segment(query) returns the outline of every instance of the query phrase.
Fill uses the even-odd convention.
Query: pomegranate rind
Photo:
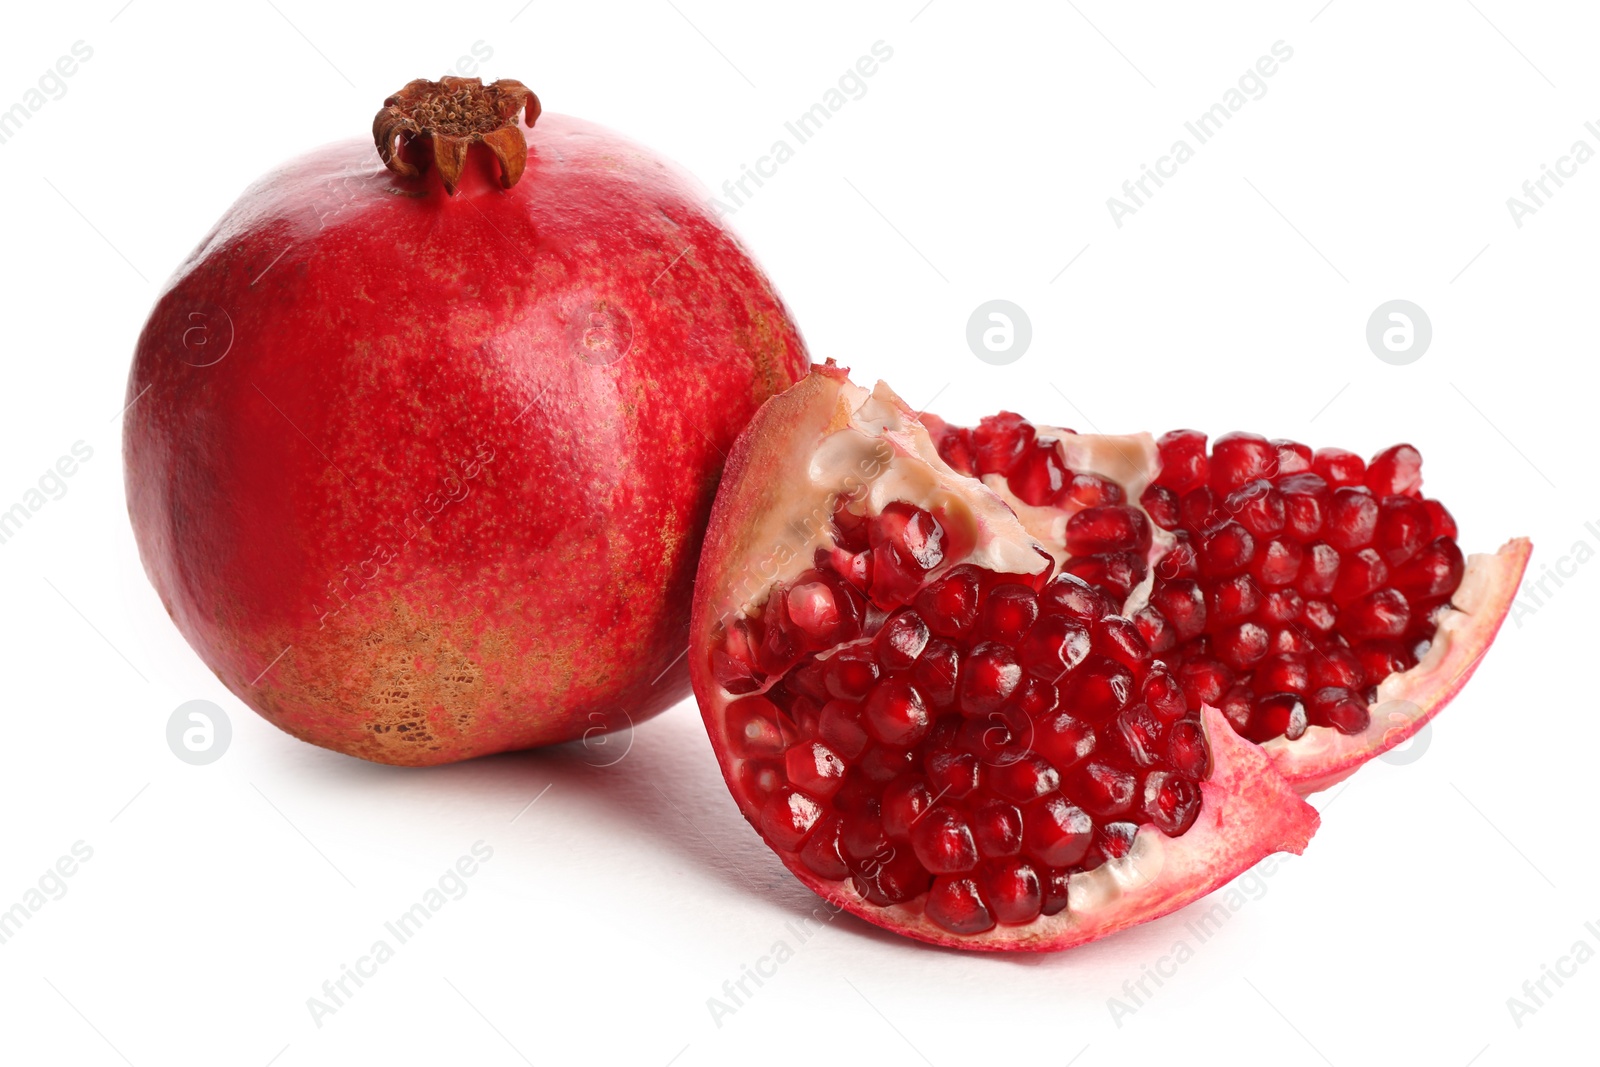
[[[1312,726],[1296,741],[1276,737],[1264,746],[1278,768],[1302,796],[1324,790],[1350,777],[1362,764],[1410,740],[1451,701],[1477,669],[1509,613],[1533,548],[1527,538],[1511,539],[1495,554],[1473,554],[1468,558],[1460,585],[1452,598],[1453,609],[1440,622],[1427,654],[1413,669],[1389,676],[1379,685],[1367,730],[1348,736],[1328,727]]]
[[[731,451],[702,552],[691,622],[690,675],[724,779],[747,821],[760,833],[760,809],[737,780],[738,759],[727,750],[725,715],[735,696],[717,684],[709,657],[721,623],[760,605],[765,591],[809,564],[812,549],[828,542],[824,524],[808,522],[832,490],[816,488],[820,443],[839,430],[860,426],[876,412],[904,420],[880,432],[896,451],[915,460],[928,491],[956,493],[971,510],[981,534],[1010,546],[1025,561],[1034,543],[1017,517],[996,495],[944,465],[917,416],[882,384],[869,396],[831,363],[764,404]],[[1068,909],[1024,925],[1000,926],[978,935],[955,935],[941,928],[925,915],[920,901],[883,908],[862,898],[850,883],[822,879],[805,868],[794,851],[772,849],[801,882],[833,904],[873,924],[924,942],[964,949],[1044,952],[1068,948],[1170,913],[1212,891],[1275,851],[1301,852],[1317,828],[1320,817],[1277,772],[1263,750],[1235,735],[1216,710],[1206,707],[1202,719],[1212,752],[1212,774],[1199,784],[1203,803],[1196,823],[1179,838],[1168,838],[1152,825],[1141,826],[1129,855],[1070,878]]]

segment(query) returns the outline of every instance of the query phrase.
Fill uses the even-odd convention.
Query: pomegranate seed
[[[982,858],[993,859],[1016,855],[1021,851],[1023,826],[1022,815],[1018,808],[1010,804],[995,800],[985,802],[974,809],[970,820],[979,854]]]
[[[952,799],[962,799],[979,789],[981,768],[979,758],[971,753],[952,750],[939,750],[930,753],[924,762],[930,786],[939,796],[947,796]]]
[[[1048,615],[1037,621],[1017,648],[1017,659],[1029,672],[1054,683],[1078,666],[1090,652],[1091,639],[1088,630],[1071,615]]]
[[[1365,463],[1358,455],[1339,448],[1322,448],[1313,453],[1312,470],[1332,487],[1361,485],[1364,479]]]
[[[878,660],[886,670],[907,670],[913,665],[926,647],[930,636],[929,627],[913,609],[902,609],[888,619],[873,642]]]
[[[1058,712],[1042,719],[1035,727],[1033,747],[1058,770],[1067,770],[1090,755],[1096,748],[1096,733],[1089,724],[1067,712]]]
[[[1131,592],[1148,574],[1148,564],[1143,553],[1121,552],[1073,558],[1065,569],[1069,573],[1105,590],[1115,597],[1119,602],[1125,600]]]
[[[1174,545],[1159,562],[1157,570],[1158,577],[1167,580],[1184,580],[1197,578],[1199,574],[1198,557],[1188,531],[1181,530],[1174,532]]]
[[[730,705],[725,712],[725,731],[734,754],[744,758],[763,758],[780,756],[796,739],[785,715],[764,696],[748,696]]]
[[[1155,771],[1146,776],[1141,807],[1145,817],[1168,837],[1180,836],[1190,828],[1198,816],[1201,805],[1201,793],[1194,781],[1166,771]]]
[[[868,592],[871,585],[871,550],[855,552],[839,547],[829,549],[818,548],[815,560],[816,567],[830,569],[852,588],[862,593]]]
[[[1254,704],[1250,688],[1245,682],[1241,681],[1234,684],[1223,697],[1219,709],[1235,731],[1243,735],[1248,728]]]
[[[1055,915],[1067,907],[1069,895],[1070,872],[1066,870],[1043,867],[1040,871],[1044,901],[1041,913],[1046,916]]]
[[[1388,569],[1378,552],[1371,548],[1365,548],[1346,556],[1331,592],[1334,602],[1342,606],[1367,595],[1387,582],[1389,574]]]
[[[937,449],[942,460],[953,469],[962,474],[972,476],[976,474],[972,436],[970,429],[962,427],[948,427],[944,435],[937,442]]]
[[[1409,603],[1397,589],[1383,588],[1344,608],[1340,616],[1339,627],[1350,639],[1365,640],[1399,637],[1405,633],[1411,620]]]
[[[1218,658],[1237,672],[1252,666],[1265,656],[1269,648],[1270,636],[1262,626],[1251,620],[1226,628],[1216,635],[1215,647]]]
[[[1209,477],[1209,463],[1206,447],[1206,435],[1194,430],[1176,430],[1165,434],[1157,441],[1161,467],[1157,481],[1181,494],[1206,483]]]
[[[711,656],[713,676],[718,685],[726,691],[735,695],[754,692],[761,684],[758,674],[750,664],[735,658],[721,649],[713,649]]]
[[[830,880],[841,880],[849,875],[849,867],[842,854],[841,843],[842,820],[837,816],[831,816],[819,823],[807,837],[799,852],[800,860],[806,868],[819,877]]]
[[[1169,651],[1176,646],[1179,640],[1176,628],[1153,607],[1147,606],[1134,615],[1133,620],[1143,641],[1152,653],[1159,655]]]
[[[1361,685],[1363,676],[1361,663],[1354,653],[1347,648],[1332,647],[1322,650],[1316,655],[1308,658],[1311,681],[1315,687],[1340,687],[1351,688]]]
[[[1104,657],[1091,656],[1071,676],[1063,692],[1063,704],[1073,710],[1074,714],[1097,726],[1109,722],[1128,705],[1134,684],[1133,677],[1123,665]]]
[[[1217,506],[1215,498],[1208,486],[1201,486],[1182,495],[1179,506],[1181,524],[1187,530],[1203,533],[1213,529],[1226,519],[1226,515]]]
[[[1059,793],[1045,798],[1030,806],[1024,814],[1024,851],[1033,859],[1049,867],[1065,868],[1077,864],[1086,856],[1093,836],[1094,823],[1089,815]]]
[[[1432,599],[1452,594],[1459,584],[1464,570],[1465,562],[1459,549],[1453,541],[1442,537],[1429,544],[1415,557],[1395,570],[1392,579],[1393,586],[1412,599]]]
[[[924,907],[925,912],[929,919],[951,933],[969,935],[984,932],[994,927],[995,921],[984,900],[976,881],[971,878],[958,878],[946,877],[935,880]]]
[[[1125,493],[1119,483],[1091,474],[1079,472],[1073,476],[1062,499],[1058,501],[1058,505],[1073,504],[1080,507],[1121,504],[1126,500]]]
[[[826,692],[828,696],[838,699],[857,701],[865,698],[880,679],[881,670],[870,649],[858,646],[841,649],[837,654],[825,660],[820,660]]]
[[[824,648],[836,643],[842,618],[839,605],[829,584],[820,580],[801,580],[789,589],[786,595],[788,616],[805,637],[807,646],[811,648]]]
[[[1130,770],[1103,760],[1091,760],[1074,772],[1071,792],[1085,810],[1098,819],[1113,819],[1130,813],[1133,809],[1136,791],[1136,777]]]
[[[952,569],[941,578],[927,586],[916,598],[916,608],[934,634],[947,638],[959,638],[969,630],[977,618],[980,587],[977,569],[966,564]]]
[[[1124,505],[1086,508],[1072,515],[1067,521],[1065,537],[1068,552],[1075,556],[1120,552],[1145,552],[1149,549],[1152,537],[1148,520],[1138,509]]]
[[[1278,693],[1304,694],[1311,688],[1311,675],[1309,663],[1305,655],[1292,653],[1272,656],[1263,661],[1254,672],[1251,684],[1255,693],[1262,696]]]
[[[1059,703],[1059,692],[1053,684],[1031,675],[1025,675],[1011,699],[1011,707],[1020,712],[1031,720],[1037,719],[1055,710]]]
[[[1155,524],[1167,530],[1175,529],[1180,525],[1179,496],[1173,489],[1164,485],[1153,483],[1144,490],[1139,503]]]
[[[888,679],[876,684],[865,704],[864,724],[869,735],[884,744],[903,746],[913,745],[924,737],[930,728],[931,718],[920,693],[910,684],[896,679]]]
[[[979,475],[997,474],[1006,475],[1036,439],[1035,428],[1018,414],[1010,412],[1002,412],[996,415],[983,418],[972,434],[976,469]]]
[[[849,701],[835,700],[827,702],[822,708],[819,723],[819,735],[832,749],[849,761],[859,757],[869,743],[869,738],[863,725],[861,707]]]
[[[1177,675],[1191,709],[1197,709],[1203,704],[1218,706],[1224,694],[1233,683],[1232,671],[1216,660],[1199,656],[1180,665],[1177,670]]]
[[[1269,643],[1269,654],[1301,654],[1311,651],[1315,645],[1308,629],[1297,624],[1282,627],[1271,631]]]
[[[979,761],[992,767],[1006,765],[1024,757],[1029,752],[1034,731],[1031,723],[1017,710],[1008,706],[981,717],[968,717],[961,723],[956,742],[962,750],[975,756]]]
[[[1297,591],[1307,598],[1325,597],[1331,593],[1338,579],[1341,560],[1337,551],[1330,545],[1320,542],[1308,546],[1304,554],[1300,571],[1295,584]]]
[[[1278,589],[1261,598],[1258,614],[1258,619],[1264,623],[1282,627],[1295,622],[1301,618],[1305,604],[1303,597],[1293,589]]]
[[[1396,566],[1412,558],[1431,539],[1431,521],[1425,504],[1419,500],[1402,496],[1386,496],[1380,502],[1380,512],[1375,544],[1386,563]]]
[[[1285,528],[1287,512],[1284,497],[1271,483],[1262,478],[1248,483],[1229,495],[1224,502],[1224,508],[1256,538],[1263,539],[1275,536]]]
[[[908,840],[912,827],[933,805],[933,795],[927,782],[915,775],[905,775],[896,778],[885,787],[880,803],[881,825],[885,834],[892,840]]]
[[[863,501],[841,496],[836,502],[832,518],[834,538],[837,545],[851,552],[865,552],[870,546],[869,520],[865,513]]]
[[[932,885],[933,878],[920,864],[911,852],[885,849],[882,860],[876,852],[861,863],[852,880],[857,893],[879,907],[903,903],[926,893]]]
[[[1202,573],[1209,577],[1226,577],[1243,572],[1250,564],[1256,553],[1255,537],[1240,524],[1231,520],[1224,523],[1214,531],[1203,536],[1199,543],[1199,558]]]
[[[1043,903],[1043,891],[1038,873],[1029,863],[1019,859],[1012,859],[989,865],[983,872],[982,881],[984,894],[990,903],[994,917],[999,923],[1018,924],[1031,922],[1041,914]]]
[[[883,744],[870,744],[858,760],[858,767],[870,782],[881,784],[886,783],[899,775],[912,771],[915,766],[915,754],[912,749]]]
[[[963,662],[960,675],[958,702],[963,713],[973,716],[982,716],[998,709],[1014,692],[1022,678],[1022,670],[1012,649],[996,642],[985,642],[976,646]]]
[[[1309,717],[1311,724],[1334,728],[1345,734],[1356,734],[1365,730],[1370,723],[1370,714],[1366,703],[1358,698],[1348,688],[1331,686],[1316,690],[1308,700]]]
[[[928,643],[911,671],[912,680],[931,706],[942,711],[954,707],[960,667],[960,657],[956,647],[944,641],[932,638]]]
[[[785,757],[785,768],[789,781],[810,796],[821,799],[831,798],[842,785],[847,768],[842,757],[820,742],[803,742],[790,748]]]
[[[763,619],[764,629],[761,643],[756,652],[758,668],[769,675],[778,675],[784,673],[799,659],[803,652],[798,637],[798,632],[788,618],[786,597],[776,596],[769,603],[768,609]]]
[[[1186,709],[1183,692],[1177,680],[1164,663],[1156,662],[1146,677],[1141,692],[1144,703],[1159,717],[1169,722],[1180,717]]]
[[[1312,470],[1312,450],[1306,445],[1280,438],[1270,442],[1276,450],[1277,464],[1277,473],[1281,476]]]
[[[1060,787],[1060,776],[1053,764],[1038,756],[1026,756],[1003,766],[991,767],[987,776],[990,789],[1003,798],[1022,804],[1054,791]]]
[[[1221,580],[1211,587],[1207,594],[1207,619],[1214,626],[1220,626],[1247,618],[1256,612],[1261,600],[1259,590],[1250,576],[1244,574]]]
[[[1203,779],[1210,775],[1210,755],[1205,743],[1202,729],[1198,722],[1186,719],[1176,723],[1170,732],[1168,746],[1168,758],[1176,773],[1194,779]]]
[[[1161,761],[1165,757],[1166,725],[1146,704],[1136,704],[1123,711],[1115,721],[1116,731],[1122,743],[1122,750],[1134,766],[1149,767]]]
[[[1180,641],[1186,641],[1198,635],[1205,629],[1207,618],[1204,594],[1197,582],[1190,580],[1158,581],[1152,589],[1151,603],[1175,628]]]
[[[1424,500],[1424,506],[1429,516],[1431,533],[1434,538],[1443,538],[1454,539],[1457,535],[1457,527],[1455,521],[1449,512],[1437,500]]]
[[[1391,641],[1365,642],[1355,650],[1362,667],[1363,677],[1368,686],[1376,686],[1392,674],[1409,669],[1413,662],[1400,645]]]
[[[1249,573],[1260,586],[1266,589],[1272,589],[1292,584],[1298,574],[1304,555],[1304,546],[1293,540],[1275,538],[1262,544],[1251,564]]]
[[[1108,822],[1098,828],[1090,854],[1090,862],[1096,863],[1125,857],[1131,852],[1138,828],[1138,824],[1130,821]]]
[[[1141,676],[1150,658],[1150,651],[1135,623],[1126,617],[1118,615],[1108,615],[1094,625],[1091,648],[1097,653],[1122,664]]]
[[[1222,435],[1212,445],[1210,465],[1210,488],[1219,495],[1224,496],[1257,479],[1276,476],[1277,450],[1265,438],[1251,433],[1235,432]]]
[[[806,835],[822,815],[822,810],[815,800],[803,793],[788,789],[782,789],[768,798],[761,811],[761,829],[765,838],[776,847],[788,851],[798,849]]]
[[[1347,487],[1334,490],[1323,534],[1328,543],[1341,552],[1347,552],[1370,546],[1374,542],[1379,514],[1378,504],[1364,487],[1355,488]]]
[[[1278,482],[1278,489],[1285,502],[1285,530],[1292,537],[1302,542],[1308,542],[1321,535],[1331,497],[1331,491],[1326,480],[1316,473],[1295,473]]]
[[[1310,627],[1318,632],[1326,632],[1334,626],[1336,620],[1337,610],[1330,602],[1319,600],[1306,600],[1302,612],[1302,620]]]
[[[1009,469],[1006,479],[1011,492],[1025,503],[1034,506],[1043,506],[1056,503],[1066,491],[1070,474],[1061,457],[1060,450],[1054,440],[1038,440],[1025,450]]]
[[[1365,473],[1365,483],[1375,497],[1382,497],[1394,495],[1415,496],[1419,493],[1421,481],[1421,457],[1419,452],[1409,444],[1398,444],[1374,456]]]
[[[1039,614],[1039,605],[1034,591],[1024,585],[1009,583],[999,585],[992,589],[980,610],[977,634],[981,640],[995,641],[1014,646],[1032,627]]]
[[[1305,705],[1297,695],[1290,693],[1268,695],[1257,701],[1246,736],[1259,743],[1280,736],[1295,740],[1303,735],[1307,726]]]
[[[977,848],[971,828],[961,813],[952,807],[941,804],[929,808],[910,824],[909,832],[912,848],[920,864],[932,874],[964,873],[974,869],[978,862]]]

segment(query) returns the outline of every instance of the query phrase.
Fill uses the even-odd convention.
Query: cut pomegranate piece
[[[1318,820],[1261,750],[1232,734],[1215,711],[1185,704],[1187,679],[1162,663],[1139,620],[1121,614],[1123,594],[1154,581],[1149,563],[1174,541],[1125,500],[1145,488],[1138,463],[1153,464],[1153,442],[1125,439],[1126,460],[1093,467],[1070,431],[1041,431],[1005,413],[953,438],[942,460],[925,425],[886,387],[859,389],[831,364],[762,408],[731,454],[701,561],[692,618],[691,676],[725,778],[746,817],[805,885],[868,921],[922,940],[976,949],[1061,949],[1182,907],[1276,850],[1300,851]],[[1228,493],[1270,471],[1278,446],[1250,439],[1209,477]],[[1116,596],[1054,563],[1068,540],[1125,590]],[[1200,634],[1206,605],[1197,586],[1171,589],[1163,603],[1194,605],[1171,622],[1174,633]],[[1054,516],[1059,545],[1040,545],[1012,509]],[[1331,722],[1348,712],[1331,693],[1316,713]],[[1295,696],[1303,723],[1312,704]]]
[[[1457,692],[1483,655],[1507,613],[1531,549],[1526,539],[1513,540],[1494,555],[1461,556],[1454,519],[1440,503],[1422,497],[1421,454],[1410,444],[1393,445],[1366,462],[1351,452],[1238,433],[1218,437],[1208,453],[1205,435],[1195,430],[1172,431],[1160,439],[1072,435],[1041,425],[1028,430],[1008,415],[1008,432],[1036,442],[1057,441],[1067,476],[1118,480],[1155,526],[1150,539],[1136,537],[1130,507],[1088,508],[1065,498],[1053,507],[1036,507],[997,472],[984,477],[1068,572],[1099,586],[1131,619],[1149,649],[1172,668],[1191,712],[1210,702],[1245,736],[1261,742],[1303,794],[1326,787],[1414,734]],[[925,415],[942,455],[963,431]],[[1100,706],[1092,693],[1072,694],[1062,710],[1081,716]],[[1024,649],[1027,664],[1049,651]]]

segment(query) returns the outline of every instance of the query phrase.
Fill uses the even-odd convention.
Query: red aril
[[[973,949],[1060,949],[1173,910],[1216,887],[1274,850],[1300,851],[1318,821],[1260,750],[1232,734],[1214,710],[1185,707],[1182,687],[1113,597],[1056,564],[999,495],[941,461],[926,427],[886,386],[862,390],[831,364],[764,405],[732,450],[702,554],[691,626],[690,671],[713,745],[741,811],[804,884],[868,921],[923,940]],[[1027,479],[1039,512],[1071,507],[1080,546],[1147,571],[1153,527],[1115,491],[1074,494],[1071,478],[1039,478],[1031,467],[1048,439],[1015,416],[999,416],[958,438],[976,467]],[[795,591],[827,587],[837,611],[861,623],[823,639],[796,621]],[[831,679],[838,661],[876,665],[871,687],[844,688],[816,713],[817,678]],[[1112,469],[1094,477],[1110,487],[1133,471]],[[1088,467],[1059,452],[1061,470]],[[869,581],[852,580],[860,559]]]
[[[450,78],[409,84],[377,117],[375,138],[325,146],[271,173],[246,192],[165,286],[139,340],[127,392],[125,448],[129,509],[145,568],[179,630],[230,690],[276,725],[306,741],[383,763],[430,764],[571,739],[644,720],[688,691],[683,651],[694,567],[725,452],[762,399],[802,377],[808,364],[800,337],[767,279],[682,174],[649,151],[582,120],[545,114],[521,84]],[[832,642],[850,624],[830,584],[794,589],[790,613],[809,642]],[[800,826],[805,806],[773,810],[773,825]]]
[[[1442,504],[1421,495],[1421,455],[1411,444],[1395,445],[1366,462],[1353,453],[1242,433],[1223,435],[1207,451],[1205,434],[1176,430],[1153,442],[1147,436],[1115,437],[1080,435],[1005,415],[1010,432],[1039,448],[1053,443],[1066,480],[1082,475],[1115,480],[1156,528],[1148,540],[1073,537],[1087,510],[1061,493],[1045,507],[1022,501],[1007,476],[986,472],[984,482],[1005,498],[1063,568],[1100,586],[1136,624],[1154,654],[1174,671],[1192,711],[1207,703],[1220,707],[1236,730],[1262,744],[1303,794],[1334,784],[1365,761],[1407,740],[1449,701],[1476,667],[1507,613],[1531,548],[1525,539],[1512,540],[1495,555],[1463,556],[1456,544],[1456,524]],[[965,431],[924,415],[946,463],[971,473],[950,443]]]

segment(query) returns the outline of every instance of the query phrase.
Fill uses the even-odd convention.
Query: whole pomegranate
[[[1420,454],[1402,444],[1365,463],[1351,453],[1232,433],[1208,444],[1196,431],[1109,437],[1039,425],[1005,412],[968,430],[913,411],[885,385],[861,389],[830,363],[761,408],[732,451],[702,552],[691,630],[691,674],[714,751],[741,811],[798,879],[839,907],[910,937],[961,948],[1040,951],[1066,948],[1167,913],[1203,896],[1275,850],[1300,852],[1319,824],[1303,795],[1331,784],[1416,732],[1456,693],[1483,656],[1506,614],[1530,549],[1518,538],[1493,555],[1461,556],[1448,510],[1421,495]]]
[[[560,741],[641,721],[687,693],[684,652],[697,554],[726,453],[757,406],[804,375],[808,358],[780,298],[738,241],[703,209],[692,182],[660,158],[606,130],[574,118],[541,114],[537,98],[518,82],[449,78],[410,83],[378,113],[373,138],[321,147],[265,177],[246,192],[166,285],[140,337],[130,377],[124,448],[130,514],[146,570],[181,632],[231,691],[283,730],[318,745],[388,764],[433,764]]]

